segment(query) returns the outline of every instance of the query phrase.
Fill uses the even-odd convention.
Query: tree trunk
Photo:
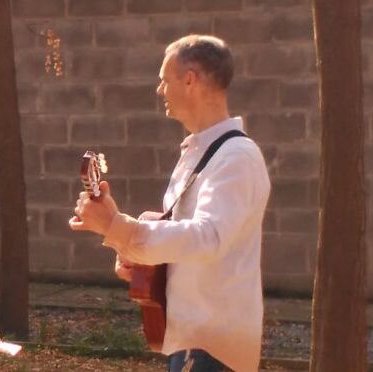
[[[311,362],[310,370],[321,372],[337,371],[350,372],[361,372],[367,369],[366,323],[365,306],[366,254],[364,238],[365,221],[364,176],[364,136],[362,98],[361,53],[361,21],[359,0],[313,0],[313,10],[318,69],[320,80],[320,94],[322,127],[320,201],[320,227],[316,275],[314,290]]]
[[[0,126],[0,215],[1,237],[0,264],[0,330],[2,334],[13,334],[19,337],[25,337],[28,333],[28,262],[27,229],[25,198],[25,185],[23,174],[22,142],[20,133],[15,72],[13,43],[12,38],[10,0],[0,0]]]

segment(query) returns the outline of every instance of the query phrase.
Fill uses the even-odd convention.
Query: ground
[[[165,364],[155,359],[145,360],[130,358],[125,359],[101,358],[77,356],[72,356],[60,351],[45,349],[41,349],[33,351],[23,351],[20,355],[15,358],[0,356],[0,370],[5,372],[18,371],[16,372],[25,371],[39,371],[47,372],[56,371],[80,371],[109,372],[113,371],[136,372],[165,372]]]
[[[30,288],[30,300],[29,321],[30,329],[28,342],[13,341],[23,345],[23,350],[14,358],[0,354],[0,371],[39,371],[43,372],[58,371],[109,371],[158,372],[167,370],[165,359],[150,352],[147,348],[142,333],[140,311],[128,298],[126,291],[121,288],[111,288],[32,284]],[[306,371],[308,367],[310,333],[309,312],[309,301],[295,300],[288,300],[286,304],[281,300],[267,299],[264,332],[262,347],[262,369],[268,371]],[[11,334],[4,339],[12,340]]]
[[[0,355],[0,370],[5,372],[12,371],[120,371],[158,372],[167,370],[164,358],[152,354],[147,348],[141,329],[140,315],[138,311],[120,311],[107,307],[96,309],[42,306],[30,309],[29,317],[30,321],[30,336],[27,342],[15,341],[23,346],[23,350],[15,357]],[[267,320],[265,327],[265,335],[263,339],[263,355],[267,360],[265,366],[267,370],[285,370],[280,365],[269,361],[270,357],[276,355],[285,358],[296,355],[304,358],[308,356],[308,344],[309,330],[307,325],[297,324],[289,324]]]

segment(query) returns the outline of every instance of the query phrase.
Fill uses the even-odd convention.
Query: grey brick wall
[[[184,134],[180,125],[164,118],[155,94],[158,72],[165,46],[176,38],[189,33],[211,33],[226,39],[232,46],[236,63],[236,75],[229,98],[232,114],[243,115],[248,133],[262,146],[272,180],[273,189],[264,226],[263,269],[265,288],[275,291],[293,291],[311,293],[317,238],[320,124],[317,99],[318,91],[310,3],[302,0],[57,0],[13,0],[13,23],[20,112],[25,154],[30,242],[31,271],[35,276],[75,280],[113,280],[113,253],[100,246],[100,240],[88,233],[76,234],[68,230],[67,221],[72,212],[77,194],[81,188],[79,178],[80,157],[87,148],[106,153],[110,168],[109,179],[120,209],[136,215],[144,209],[159,209],[169,174],[178,157],[178,145]],[[371,107],[373,92],[373,0],[365,0],[362,6],[365,98],[367,194],[373,190],[373,111]],[[59,78],[46,74],[44,67],[46,51],[44,32],[50,27],[61,37],[64,75]],[[371,227],[373,204],[371,199],[367,202],[368,218],[368,266],[369,292],[373,290],[373,236]]]

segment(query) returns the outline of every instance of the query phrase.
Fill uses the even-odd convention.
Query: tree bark
[[[364,133],[362,99],[361,52],[361,17],[359,0],[313,0],[313,11],[317,60],[320,84],[320,95],[322,130],[320,196],[320,226],[313,305],[312,345],[310,370],[316,372],[336,371],[351,372],[361,372],[367,370],[366,320],[365,307],[366,263],[366,251],[364,239],[365,220],[364,169]]]
[[[0,265],[0,330],[2,334],[13,334],[19,337],[25,337],[28,333],[28,254],[26,208],[25,197],[25,185],[23,173],[22,143],[19,124],[14,58],[11,23],[11,9],[9,0],[0,0],[0,119],[0,181],[0,215],[1,237]]]

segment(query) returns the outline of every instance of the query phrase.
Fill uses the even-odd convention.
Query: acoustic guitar
[[[152,266],[134,264],[132,268],[132,279],[129,285],[129,297],[134,301],[140,305],[142,313],[143,329],[149,347],[154,351],[160,351],[162,347],[166,325],[166,280],[167,264]],[[100,194],[99,184],[101,179],[101,173],[107,173],[107,167],[104,154],[96,154],[92,151],[86,151],[82,160],[80,175],[84,188],[92,198],[98,198]]]

